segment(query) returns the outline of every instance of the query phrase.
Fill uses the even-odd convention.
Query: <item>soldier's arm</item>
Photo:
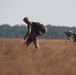
[[[25,37],[23,38],[25,39],[30,35],[31,29],[31,25],[29,23],[28,28],[28,30]]]

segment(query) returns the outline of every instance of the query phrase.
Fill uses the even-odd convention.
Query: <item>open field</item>
[[[24,45],[24,40],[22,39],[0,39],[0,75],[76,75],[76,43],[72,43],[65,41],[67,40],[62,40],[58,39],[60,40],[50,39],[40,39],[38,40],[40,47],[38,50],[34,48],[34,46],[32,43],[29,48],[26,48],[25,43]]]

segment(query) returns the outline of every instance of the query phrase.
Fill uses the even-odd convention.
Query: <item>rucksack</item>
[[[46,33],[47,32],[47,28],[42,24],[38,22],[32,22],[33,24],[34,30],[35,28],[35,33],[39,36]]]

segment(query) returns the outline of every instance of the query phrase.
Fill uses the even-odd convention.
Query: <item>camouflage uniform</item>
[[[25,43],[27,47],[33,42],[36,49],[37,48],[38,48],[37,36],[35,32],[35,30],[33,26],[32,22],[30,22],[28,18],[25,17],[23,20],[25,22],[26,22],[28,29],[28,31],[25,37],[23,38],[26,39],[27,39]]]

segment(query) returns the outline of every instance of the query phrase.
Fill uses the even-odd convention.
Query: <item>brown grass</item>
[[[76,75],[76,43],[72,43],[65,41],[67,40],[62,40],[58,39],[60,40],[50,39],[39,39],[39,41],[38,41],[40,46],[39,50],[35,49],[33,44],[30,45],[29,48],[26,48],[25,43],[24,45],[24,40],[22,39],[0,39],[0,75]]]

